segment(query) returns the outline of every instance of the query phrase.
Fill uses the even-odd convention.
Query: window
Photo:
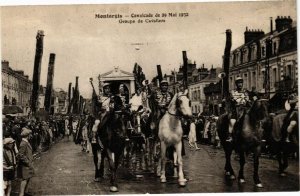
[[[265,71],[263,70],[261,75],[261,79],[262,78],[260,83],[261,83],[263,88],[265,88]]]
[[[273,69],[272,78],[271,87],[274,87],[276,82],[277,82],[277,69],[275,68]]]
[[[252,72],[252,90],[254,86],[255,89],[256,87],[256,72]]]
[[[265,47],[263,47],[261,48],[262,56],[263,57],[265,57]]]
[[[233,89],[233,79],[234,78],[230,77],[229,89]]]
[[[248,89],[248,81],[247,74],[244,74],[244,88],[247,89]]]
[[[273,49],[274,53],[275,56],[277,53],[277,46],[276,42],[274,42],[273,47],[274,51]]]
[[[292,77],[292,70],[291,65],[288,65],[287,67],[286,76],[290,77],[291,79]]]

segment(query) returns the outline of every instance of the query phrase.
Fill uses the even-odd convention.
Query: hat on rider
[[[164,84],[168,85],[168,81],[164,79],[160,82],[161,85]]]
[[[243,82],[243,78],[239,76],[235,79],[235,82]]]
[[[110,87],[109,83],[104,83],[103,85],[103,89],[104,88]]]
[[[124,85],[122,83],[119,87],[119,89],[124,89]]]

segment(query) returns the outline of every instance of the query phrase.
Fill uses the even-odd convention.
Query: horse
[[[175,94],[170,103],[167,112],[163,116],[159,123],[159,129],[158,136],[160,140],[161,158],[161,173],[160,180],[162,184],[166,182],[165,170],[166,160],[166,153],[167,147],[171,146],[175,147],[177,159],[178,167],[178,173],[179,177],[178,182],[180,186],[186,186],[186,180],[183,173],[182,150],[182,140],[183,132],[181,124],[181,118],[183,117],[188,118],[192,118],[191,102],[188,97],[188,92],[187,90],[183,93]]]
[[[227,113],[221,115],[217,121],[217,131],[223,147],[225,154],[226,159],[225,166],[225,175],[229,177],[231,180],[235,179],[235,175],[231,165],[231,154],[234,149],[239,155],[240,168],[238,178],[241,184],[245,182],[244,173],[245,153],[253,152],[254,164],[254,170],[253,177],[256,187],[261,188],[263,187],[258,175],[259,159],[261,151],[262,139],[263,132],[270,120],[268,110],[268,100],[264,99],[256,99],[253,103],[249,110],[242,115],[235,124],[233,130],[233,141],[231,142],[226,141],[229,128],[229,118]],[[235,102],[231,100],[227,100],[226,103],[227,108],[232,109],[234,108]]]
[[[270,144],[271,150],[275,155],[276,155],[279,167],[278,166],[280,176],[286,176],[286,174],[285,170],[287,169],[288,165],[288,157],[290,153],[297,152],[299,153],[299,138],[298,115],[298,111],[296,111],[292,109],[291,109],[286,113],[275,115],[272,122],[272,128],[268,143]],[[283,134],[288,132],[289,127],[291,128],[289,137],[291,138],[290,142],[288,142],[284,139],[287,137]]]
[[[100,171],[102,171],[102,175],[103,177],[104,165],[104,158],[108,159],[109,166],[111,174],[110,175],[110,192],[117,192],[118,188],[116,180],[116,174],[119,163],[124,151],[126,135],[125,131],[126,132],[124,120],[124,115],[123,111],[115,108],[117,110],[109,111],[109,118],[105,124],[101,127],[99,126],[100,120],[96,119],[93,126],[93,130],[97,129],[97,137],[99,137],[101,144],[103,148],[101,155]],[[121,101],[114,97],[114,101],[116,106],[116,99],[118,103]]]

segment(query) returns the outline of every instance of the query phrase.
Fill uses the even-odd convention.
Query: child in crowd
[[[4,181],[3,185],[4,189],[4,195],[6,196],[10,196],[12,187],[12,181],[15,179],[16,175],[16,164],[17,166],[16,159],[16,155],[14,150],[15,142],[12,138],[5,138],[3,141],[3,177]]]

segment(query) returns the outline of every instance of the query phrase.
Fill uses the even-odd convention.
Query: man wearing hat
[[[110,86],[108,83],[105,83],[103,86],[103,93],[101,97],[100,95],[99,101],[101,110],[100,113],[100,127],[103,127],[104,125],[107,121],[109,117],[109,113],[114,107],[113,99],[112,96]]]
[[[18,175],[18,176],[21,180],[20,188],[20,192],[19,195],[21,196],[26,195],[30,195],[28,192],[28,185],[30,180],[33,176],[34,174],[33,159],[32,148],[29,142],[29,141],[32,136],[32,131],[29,129],[24,127],[22,130],[21,134],[22,140],[20,146],[19,153],[18,158],[19,156]]]
[[[3,182],[5,196],[6,195],[9,196],[11,192],[12,186],[11,182],[15,179],[16,163],[16,154],[14,150],[14,146],[15,142],[16,141],[11,138],[5,138],[3,141],[3,176],[4,184]]]
[[[160,89],[159,89],[155,92],[155,96],[154,96],[156,104],[157,104],[158,110],[157,117],[156,128],[158,128],[158,124],[160,120],[167,110],[168,107],[170,102],[171,102],[173,95],[169,92],[168,91],[168,83],[166,80],[162,80],[160,83]]]
[[[228,111],[229,115],[230,122],[229,127],[229,135],[226,141],[231,142],[232,140],[232,131],[235,124],[238,119],[243,115],[246,110],[250,100],[249,101],[249,96],[246,90],[243,89],[243,79],[239,76],[235,79],[236,89],[231,92],[231,98],[236,104],[236,110],[234,111]]]

